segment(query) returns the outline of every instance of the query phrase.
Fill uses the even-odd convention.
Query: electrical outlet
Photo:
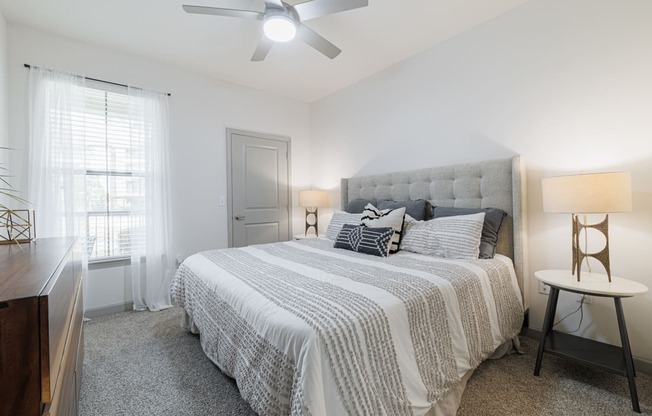
[[[592,297],[587,295],[576,294],[577,297],[576,302],[578,302],[578,303],[582,301],[582,297],[584,296],[584,304],[592,304]]]
[[[545,284],[541,281],[538,282],[539,286],[539,292],[540,294],[549,295],[550,291],[550,286],[549,286]]]

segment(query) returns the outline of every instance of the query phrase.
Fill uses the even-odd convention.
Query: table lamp
[[[299,206],[306,208],[305,217],[305,224],[306,228],[305,235],[307,235],[308,231],[311,227],[315,229],[315,235],[318,236],[318,208],[327,206],[327,194],[325,191],[315,190],[305,190],[303,191],[299,191]]]
[[[583,174],[544,178],[542,184],[544,212],[553,213],[572,213],[572,271],[574,275],[577,269],[577,281],[580,281],[581,265],[585,258],[592,257],[599,261],[604,267],[611,283],[611,273],[609,255],[608,224],[608,213],[632,211],[631,182],[631,176],[629,172],[602,173]],[[604,235],[606,243],[602,250],[592,253],[587,253],[587,228],[595,229]],[[592,213],[606,213],[605,219],[599,223],[587,224],[586,215]],[[579,235],[583,230],[585,235],[585,251],[580,248]],[[584,214],[583,222],[580,222],[578,214]]]

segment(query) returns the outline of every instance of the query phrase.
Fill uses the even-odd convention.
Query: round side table
[[[628,380],[633,410],[640,413],[640,409],[635,380],[635,370],[622,306],[621,299],[645,293],[649,290],[645,285],[631,280],[613,276],[610,283],[606,274],[582,272],[580,281],[568,270],[544,270],[535,272],[535,277],[551,288],[545,314],[535,366],[534,375],[539,376],[544,352],[563,357],[591,366],[626,376]],[[613,298],[618,322],[622,347],[612,345],[587,339],[553,330],[554,319],[560,290],[586,295]]]

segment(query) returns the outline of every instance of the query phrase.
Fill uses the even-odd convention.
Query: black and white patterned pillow
[[[362,213],[349,213],[341,211],[335,211],[331,220],[328,226],[325,236],[329,239],[334,241],[337,237],[344,224],[349,224],[360,225],[361,223]]]
[[[385,257],[389,254],[390,241],[395,231],[391,227],[375,228],[370,228],[363,225],[344,224],[335,242],[334,247],[378,256]]]
[[[368,204],[363,212],[361,222],[369,228],[391,227],[395,232],[392,239],[389,253],[395,253],[399,251],[401,240],[406,208],[404,207],[393,209],[380,210],[371,204]]]

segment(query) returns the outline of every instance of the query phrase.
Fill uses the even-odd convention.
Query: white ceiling
[[[181,8],[181,4],[239,8],[250,6],[250,0],[0,0],[0,9],[8,22],[21,25],[146,57],[213,77],[308,102],[313,102],[475,26],[527,1],[524,0],[368,0],[370,6],[308,21],[307,25],[344,51],[336,59],[330,60],[298,40],[274,46],[264,62],[250,62],[250,58],[262,34],[262,22],[225,17],[186,14]],[[287,3],[296,4],[304,0],[294,0]]]

